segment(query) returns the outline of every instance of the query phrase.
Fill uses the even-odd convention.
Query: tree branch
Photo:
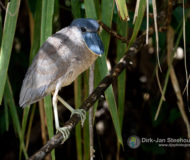
[[[111,29],[106,25],[103,23],[103,22],[99,21],[98,22],[103,29],[111,35],[120,40],[124,43],[128,43],[128,37],[124,37],[119,34],[115,31]]]

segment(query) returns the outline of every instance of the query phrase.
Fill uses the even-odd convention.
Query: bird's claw
[[[67,127],[63,127],[57,128],[57,129],[56,133],[60,132],[62,134],[63,138],[63,140],[61,144],[63,144],[68,138],[70,134],[70,130],[69,127],[65,126]]]
[[[74,114],[78,114],[80,116],[81,122],[82,127],[83,127],[85,119],[86,119],[86,111],[83,109],[75,109],[71,114],[71,118],[73,115]]]

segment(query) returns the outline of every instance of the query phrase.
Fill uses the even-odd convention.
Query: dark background
[[[125,107],[122,133],[124,146],[120,148],[121,150],[119,157],[120,160],[128,159],[132,160],[139,159],[150,159],[154,160],[167,159],[182,159],[186,160],[190,159],[190,152],[189,147],[158,147],[158,143],[144,143],[137,149],[132,149],[128,147],[127,142],[128,137],[132,135],[136,135],[140,137],[163,138],[171,137],[174,138],[187,138],[187,130],[178,108],[176,96],[170,80],[168,84],[165,96],[166,100],[163,104],[157,121],[153,121],[158,106],[161,95],[157,83],[155,75],[155,67],[157,63],[156,58],[154,43],[153,44],[145,47],[133,58],[133,63],[132,67],[127,67],[125,71],[126,73],[126,84]],[[30,36],[29,17],[28,10],[30,9],[27,0],[21,2],[17,25],[8,73],[12,87],[16,106],[18,106],[19,94],[23,79],[28,67],[29,62],[30,44]],[[95,159],[101,159],[112,160],[116,159],[117,147],[117,141],[111,117],[103,97],[99,102],[97,113],[94,126]],[[4,122],[5,118],[4,113],[4,103],[0,107],[0,142],[1,148],[0,155],[0,159],[4,160],[13,159],[18,159],[19,155],[19,141],[18,136],[15,132],[12,122],[11,117],[9,117],[10,124],[8,131],[5,130]],[[65,1],[58,1],[59,5],[58,19],[53,24],[53,33],[58,30],[70,24],[73,19],[69,0]],[[28,154],[31,155],[40,148],[42,147],[42,142],[40,126],[40,117],[38,108],[35,113],[32,125]],[[74,131],[71,137],[62,145],[56,148],[56,159],[77,159]],[[163,72],[159,74],[162,86],[163,86],[167,70],[166,55],[166,36],[167,30],[159,34],[160,40],[160,54]],[[173,64],[182,92],[186,84],[184,65],[184,60],[174,59]],[[173,6],[172,17],[170,25],[176,30],[177,24],[182,17],[176,10],[182,11],[182,6],[181,2],[173,1]],[[73,84],[61,90],[60,95],[72,105],[74,105]],[[111,36],[111,43],[108,56],[112,66],[116,65],[116,39]],[[186,23],[187,53],[187,66],[189,71],[190,33],[189,16]],[[167,0],[157,1],[158,10],[158,14],[162,12],[166,13],[167,9]],[[69,117],[69,112],[61,108],[60,115],[60,120],[66,121]],[[135,2],[128,0],[128,8],[132,19],[135,8]],[[118,15],[115,7],[112,29],[115,30],[117,25],[116,18]],[[190,116],[187,106],[187,101],[184,93],[183,97],[185,109],[188,117]],[[139,35],[144,31],[146,24],[146,19],[144,19]],[[17,107],[21,122],[23,109]],[[4,22],[5,10],[1,8],[1,15]],[[130,21],[129,38],[133,28]],[[112,85],[116,91],[117,85],[116,80]],[[189,10],[190,3],[186,1],[186,9]],[[143,83],[141,80],[142,76],[147,78]],[[180,45],[183,49],[183,41],[181,38]],[[103,129],[98,128],[99,124],[103,124]],[[86,12],[81,8],[84,17]],[[162,26],[165,20],[159,22]],[[151,37],[154,42],[155,36]],[[153,18],[149,19],[153,22]],[[83,0],[80,4],[83,5]],[[114,93],[117,97],[117,92]]]

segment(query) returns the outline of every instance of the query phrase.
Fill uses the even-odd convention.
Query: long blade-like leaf
[[[81,2],[78,0],[71,0],[71,4],[72,12],[74,18],[81,18],[81,12],[80,8],[81,6]]]
[[[33,32],[33,37],[30,53],[30,58],[29,60],[31,64],[32,60],[36,54],[40,46],[40,41],[41,25],[41,14],[42,2],[40,1],[36,1],[36,5],[35,9],[36,8],[33,19],[34,23],[33,21],[34,25],[34,28],[32,32]]]
[[[85,131],[88,132],[88,138],[89,139],[85,139],[86,142],[84,147],[86,148],[84,149],[90,151],[90,158],[89,158],[89,154],[87,155],[86,153],[85,157],[89,159],[90,159],[93,157],[93,147],[94,149],[93,142],[94,142],[93,137],[93,126],[91,129],[90,126],[92,125],[93,121],[93,112],[95,111],[91,110],[89,112],[88,118],[88,122],[86,122]],[[94,1],[89,0],[85,0],[85,7],[86,17],[89,18],[97,19],[97,15],[96,8]],[[90,69],[90,73],[92,77],[89,77],[89,82],[91,78],[92,80],[93,78],[92,82],[93,81],[95,80],[93,79],[94,75],[94,72],[91,70]],[[90,90],[93,86],[90,86],[89,84],[89,92]],[[92,85],[94,85],[93,83]],[[87,130],[88,127],[88,131]]]
[[[0,86],[0,103],[1,105],[4,89],[4,88],[6,80],[7,74],[10,58],[12,48],[13,44],[13,42],[16,26],[17,19],[20,5],[20,0],[10,0],[12,1],[8,3],[6,13],[5,20],[4,24],[3,31],[2,41],[0,49]]]
[[[105,92],[105,96],[109,106],[109,108],[113,122],[115,129],[116,133],[119,143],[123,144],[121,133],[121,131],[118,114],[116,103],[112,86],[110,86]],[[102,78],[108,73],[108,70],[106,62],[106,55],[107,57],[110,41],[110,36],[107,32],[103,31],[102,32],[101,36],[104,46],[105,50],[105,54],[100,58],[98,60],[98,65],[101,79]],[[106,24],[107,26],[111,27],[113,15],[114,3],[113,1],[112,3],[108,0],[103,0],[102,3],[102,22]],[[110,5],[107,5],[108,4]]]
[[[106,99],[108,102],[111,115],[114,125],[118,139],[121,144],[123,143],[122,140],[121,131],[120,127],[118,114],[116,104],[112,86],[110,86],[106,91],[105,93]],[[105,51],[102,57],[98,59],[97,63],[98,65],[99,70],[101,79],[108,74],[108,70],[106,62],[106,57],[108,52],[110,41],[110,36],[106,31],[102,31],[101,36],[101,38],[103,42]],[[103,0],[101,6],[102,6],[101,11],[102,9],[102,19],[101,19],[106,25],[110,27],[112,23],[113,13],[114,6],[114,2],[110,2],[109,0]],[[90,7],[86,8],[86,13],[87,17],[93,18],[97,19],[97,15],[95,12],[95,3],[94,5],[93,1],[87,1],[87,0],[84,2],[88,2]]]
[[[89,146],[90,148],[89,139],[89,123],[88,118],[89,120],[89,114],[85,114],[88,116],[86,116],[86,120],[84,124],[83,131],[83,136],[85,137],[84,140],[84,152],[83,159],[87,160],[91,158],[88,157],[90,157],[90,153]],[[89,87],[88,82],[89,81],[88,72],[85,72],[84,75],[84,93],[83,91],[84,97],[83,97],[85,100],[88,96]]]
[[[8,79],[7,80],[5,86],[5,95],[3,96],[7,97],[4,99],[6,99],[9,106],[9,110],[12,118],[14,129],[15,127],[15,130],[17,133],[19,137],[20,143],[22,147],[25,158],[26,159],[28,159],[28,157],[25,146],[24,141],[24,139],[21,128],[18,115],[17,110],[15,104],[13,95],[11,85]]]
[[[82,99],[82,77],[81,75],[75,80],[74,85],[74,91],[75,107],[77,108],[81,105]],[[81,126],[79,123],[76,127],[75,131],[76,141],[77,157],[78,160],[82,160],[82,141]]]
[[[135,40],[137,36],[141,26],[143,19],[146,7],[146,0],[141,0],[139,6],[138,14],[136,19],[133,31],[132,36],[128,45],[127,50],[129,49]]]
[[[127,8],[126,1],[124,0],[115,0],[117,8],[119,15],[122,20],[129,20],[129,17]]]
[[[75,80],[74,85],[74,93],[75,107],[77,108],[81,105],[82,99],[82,75],[81,75]],[[75,132],[76,142],[77,158],[78,160],[82,160],[82,141],[81,126],[79,123],[76,127]],[[80,18],[81,16],[81,10],[80,5],[81,7],[81,2],[77,0],[71,0],[71,3],[72,13],[75,19],[76,18]]]
[[[47,38],[52,34],[52,25],[54,9],[54,0],[43,0],[42,2],[42,6],[41,23],[41,36],[40,40],[41,46]],[[44,98],[44,103],[46,115],[47,122],[48,126],[47,125],[49,137],[50,138],[54,135],[53,128],[53,116],[51,99],[51,95],[49,95]],[[55,159],[55,153],[54,149],[51,153],[52,157],[52,159]]]
[[[90,0],[86,0],[84,1],[85,7],[86,17],[90,18],[97,19],[97,16],[96,9],[94,1]]]
[[[0,45],[1,47],[2,35],[3,31],[2,27],[3,23],[2,22],[2,17],[0,12]]]
[[[126,77],[126,73],[124,70],[118,77],[118,83],[117,81],[118,89],[118,111],[120,123],[120,127],[122,128],[123,119],[124,115],[125,98]],[[123,36],[126,37],[127,35],[127,24],[126,22],[122,22],[118,17],[117,24],[117,32]],[[121,42],[121,41],[118,40],[117,43],[117,61],[118,61],[124,56],[126,48],[126,44]]]
[[[33,38],[31,41],[32,44],[31,45],[30,55],[29,62],[31,65],[32,60],[36,54],[38,49],[39,49],[40,43],[39,44],[40,38],[40,29],[41,23],[40,25],[41,19],[41,1],[35,1],[35,10],[34,15],[33,15],[31,10],[29,9],[31,8],[30,5],[32,3],[33,4],[34,6],[34,1],[33,3],[31,2],[30,4],[30,0],[29,2],[28,0],[29,10],[30,25],[31,23],[30,29],[33,34],[33,35],[30,36]],[[30,127],[26,125],[29,117],[30,106],[26,107],[25,106],[24,110],[22,122],[22,132],[24,136],[25,134],[26,127]],[[31,128],[26,129],[29,131],[31,131]],[[21,145],[20,147],[20,152],[21,154]],[[21,155],[20,153],[20,158],[18,159],[21,159]],[[31,116],[30,114],[30,118],[31,120]],[[32,23],[34,24],[31,24]],[[28,133],[29,135],[29,132]]]

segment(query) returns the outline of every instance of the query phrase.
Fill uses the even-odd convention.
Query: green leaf
[[[47,1],[42,1],[42,7],[41,22],[41,33],[40,44],[42,45],[49,36],[51,36],[52,32],[52,23],[53,19],[54,5],[54,0],[45,0]]]
[[[83,136],[85,137],[84,140],[84,155],[83,156],[84,160],[89,160],[90,158],[90,150],[89,135],[89,123],[88,118],[89,120],[89,115],[87,112],[86,116],[86,120],[84,124],[83,131]]]
[[[20,5],[20,0],[11,0],[11,2],[9,2],[7,6],[7,10],[5,18],[4,26],[3,31],[2,41],[0,49],[0,86],[0,103],[1,105],[4,90],[5,84],[6,81],[8,68],[10,59],[11,51],[13,46],[13,42],[16,26],[17,19]]]
[[[143,20],[144,14],[146,7],[146,0],[141,0],[139,6],[138,16],[137,16],[134,27],[133,31],[132,36],[128,45],[127,50],[129,49],[134,42],[137,36],[141,26]]]
[[[40,0],[28,0],[27,3],[28,3],[29,9],[34,17],[34,15],[35,15],[37,10],[36,9],[37,6],[35,5],[39,2],[36,2]],[[40,3],[42,2],[41,0]]]
[[[89,18],[97,19],[96,7],[94,1],[92,0],[84,0],[85,9],[86,17]]]
[[[109,109],[113,122],[118,140],[120,144],[123,144],[121,133],[121,131],[118,114],[116,103],[112,86],[110,86],[105,92],[105,96],[108,103]],[[105,51],[101,58],[99,58],[97,62],[98,64],[100,75],[101,79],[102,79],[108,74],[108,70],[106,62],[106,56],[108,53],[109,46],[110,42],[110,36],[106,31],[102,31],[101,36],[104,46]],[[113,15],[114,3],[113,1],[112,3],[108,0],[103,0],[102,3],[102,22],[106,24],[109,27],[111,27]]]
[[[34,24],[33,35],[33,39],[30,52],[30,56],[29,60],[30,62],[31,63],[34,57],[37,53],[40,46],[40,41],[41,25],[41,15],[42,1],[37,0],[36,3],[36,7],[35,7],[36,9],[34,15]]]
[[[99,72],[99,68],[96,60],[95,64],[94,75],[95,73],[94,78],[95,76],[94,85],[94,86],[98,86],[98,85],[101,80],[100,73]],[[98,106],[98,102],[99,101],[95,102],[94,107],[94,113],[96,113]],[[93,121],[95,121],[95,118],[96,114],[94,114]]]
[[[126,1],[124,0],[115,0],[117,8],[119,15],[122,20],[129,20],[129,17],[127,8]]]
[[[82,77],[81,75],[75,80],[74,85],[74,91],[75,107],[77,108],[81,105],[82,99]],[[82,125],[78,124],[77,125],[75,129],[76,145],[77,154],[77,158],[78,160],[82,160],[82,141],[81,126]]]
[[[54,133],[53,117],[52,106],[51,99],[51,95],[49,95],[45,97],[44,100],[45,111],[46,113],[47,126],[49,137],[49,138],[53,137]],[[49,108],[50,106],[50,110]]]
[[[24,108],[23,118],[22,123],[22,134],[25,135],[25,133],[27,122],[29,115],[30,107],[28,106]]]
[[[7,100],[4,101],[4,105],[5,111],[4,109],[5,119],[5,128],[7,132],[9,128],[9,113]]]
[[[121,132],[118,115],[115,99],[113,89],[111,85],[105,92],[106,99],[108,102],[109,107],[111,115],[114,125],[118,139],[121,144],[123,144],[122,139]],[[97,62],[100,74],[100,78],[102,79],[103,78],[108,74],[108,70],[106,62],[106,55],[107,55],[110,42],[110,36],[107,32],[103,30],[101,34],[101,38],[103,42],[105,51],[101,58],[98,58]],[[109,0],[102,0],[101,8],[102,14],[102,18],[101,19],[103,23],[110,27],[112,23],[113,13],[114,6],[114,2],[110,2]],[[93,1],[85,0],[85,4],[86,14],[87,17],[97,19],[97,16],[95,4]],[[95,82],[96,84],[96,81]]]
[[[74,18],[81,18],[81,2],[78,0],[71,0],[71,5],[72,13]]]
[[[2,20],[1,11],[0,14],[0,45],[1,47],[2,35],[3,31],[2,26],[3,25]]]
[[[126,82],[126,73],[124,70],[118,77],[117,86],[118,84],[118,112],[119,116],[120,126],[122,128],[124,114],[125,98]],[[128,26],[126,22],[122,22],[119,18],[118,16],[117,23],[117,32],[121,35],[125,37],[127,36],[127,26]],[[125,43],[123,43],[119,40],[117,40],[117,61],[118,61],[124,56],[126,48],[127,47]]]
[[[54,0],[43,0],[42,3],[41,23],[41,31],[40,44],[42,45],[49,36],[51,36],[52,32],[52,25],[54,9]],[[49,95],[44,98],[44,103],[46,115],[46,118],[48,126],[47,125],[49,137],[50,138],[54,135],[53,128],[52,106],[51,99],[51,95]],[[55,150],[52,150],[51,155],[52,155],[52,159],[55,159]]]
[[[29,9],[29,12],[34,12],[33,13],[32,15],[34,15],[34,19],[32,19],[34,22],[34,27],[33,29],[31,25],[31,27],[33,30],[33,35],[30,37],[34,37],[33,38],[31,46],[30,53],[29,63],[31,64],[31,63],[39,48],[40,44],[40,33],[39,35],[41,28],[40,29],[41,23],[41,1],[36,1],[36,0],[31,3],[31,0],[30,0],[28,4],[29,4],[29,8],[34,10],[32,11],[32,10],[30,11]],[[22,123],[22,134],[25,135],[25,132],[27,123],[29,116],[30,106],[28,106],[24,108]],[[21,159],[21,145],[20,148],[20,152],[19,156],[20,158],[18,159]],[[31,120],[32,113],[30,116],[30,122]],[[28,128],[28,131],[32,129],[30,128]],[[33,9],[35,8],[35,10]],[[30,6],[31,5],[33,6]],[[35,4],[35,7],[34,6]]]
[[[83,129],[83,135],[84,139],[83,140],[84,152],[83,157],[85,160],[88,159],[86,160],[90,159],[90,151],[89,136],[89,115],[87,111],[86,116],[86,118]],[[83,96],[82,98],[86,99],[88,97],[89,93],[89,86],[88,84],[89,80],[88,71],[83,74],[84,76],[84,81],[83,79],[84,87]]]
[[[114,2],[110,2],[109,0],[103,0],[102,3],[101,7],[102,15],[101,21],[107,25],[109,27],[111,27],[112,23],[113,16]],[[110,41],[110,37],[109,33],[107,33],[104,29],[101,34],[101,38],[103,42],[104,46],[104,54],[103,56],[107,57]],[[101,69],[104,69],[105,67],[104,76],[107,75],[108,71],[106,66],[108,66],[106,65],[105,66],[101,66],[104,67]],[[103,60],[106,63],[106,59],[99,58],[99,60]],[[102,76],[101,78],[103,78]]]
[[[8,114],[8,105],[6,97],[4,95],[4,109],[2,110],[0,110],[0,123],[1,121],[0,126],[0,134],[4,134],[6,130],[7,131],[8,131],[9,125],[9,121],[8,117],[9,119]]]
[[[36,55],[40,45],[39,40],[40,42],[40,31],[41,27],[40,29],[41,23],[40,25],[41,17],[41,1],[37,1],[35,0],[35,3],[33,2],[32,4],[31,0],[28,3],[30,9],[32,9],[31,12],[33,12],[34,16],[34,29],[33,33],[34,33],[33,37],[33,41],[31,45],[32,46],[30,52],[30,56],[29,61],[30,65],[32,61],[35,55]],[[29,114],[30,107],[28,106],[24,108],[24,112],[23,116],[22,125],[23,135],[25,132],[27,121]],[[35,7],[33,6],[35,5]],[[35,8],[35,10],[33,9]]]
[[[23,116],[22,123],[22,134],[25,138],[25,133],[28,119],[29,116],[30,106],[28,106],[24,108]],[[20,142],[19,155],[19,160],[22,159],[22,145]]]
[[[183,9],[180,5],[180,7],[176,7],[173,12],[173,14],[178,23],[180,23],[183,18]]]
[[[89,134],[89,114],[87,114],[86,119],[84,126],[83,133],[85,138],[84,139],[84,159],[90,159],[90,149]],[[86,15],[87,18],[91,18],[95,19],[99,18],[97,16],[96,7],[94,1],[90,0],[84,0],[85,11]],[[85,74],[86,78],[85,76],[86,80],[85,78],[86,81],[85,84],[89,84],[88,81],[88,74]],[[86,93],[89,93],[88,87],[86,87]]]
[[[28,157],[25,146],[24,141],[24,137],[22,133],[22,131],[20,125],[19,119],[17,111],[15,104],[13,95],[11,85],[8,79],[7,80],[5,86],[5,93],[4,95],[5,99],[7,102],[9,106],[9,109],[15,130],[19,137],[20,143],[22,147],[25,158],[26,159],[28,159]]]
[[[74,96],[75,104],[75,108],[77,108],[81,105],[82,99],[82,75],[81,75],[75,80],[74,85]],[[78,123],[75,129],[76,145],[77,154],[77,158],[78,160],[82,160],[83,156],[82,158],[82,135],[81,131],[82,131],[80,123],[79,125]],[[71,0],[71,5],[72,13],[74,18],[80,18],[81,16],[81,2],[77,0]]]
[[[76,144],[77,156],[77,160],[82,160],[82,139],[81,128],[81,124],[79,124],[81,123],[77,124],[75,130]]]

